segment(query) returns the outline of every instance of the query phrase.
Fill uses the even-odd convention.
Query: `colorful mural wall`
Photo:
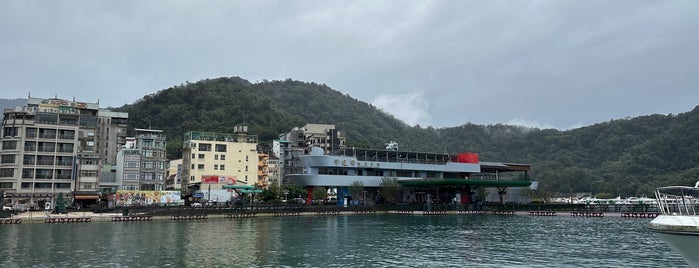
[[[117,206],[138,206],[161,205],[174,205],[183,204],[180,191],[142,191],[122,190],[118,190],[116,194],[113,195],[113,200]]]

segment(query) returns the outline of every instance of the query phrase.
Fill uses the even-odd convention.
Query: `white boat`
[[[696,197],[699,192],[699,181],[695,187],[679,186],[673,186],[661,187],[655,190],[657,204],[660,210],[661,214],[649,223],[649,229],[658,234],[659,237],[674,250],[679,253],[690,266],[699,268],[699,226],[699,216],[696,211]]]

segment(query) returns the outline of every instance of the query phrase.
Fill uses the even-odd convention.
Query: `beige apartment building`
[[[224,185],[254,185],[258,184],[259,160],[257,150],[258,139],[257,135],[247,135],[247,127],[236,127],[237,131],[233,134],[191,131],[185,134],[183,145],[182,174],[181,178],[182,184],[181,188],[185,194],[194,194],[199,191],[217,191],[222,190]]]

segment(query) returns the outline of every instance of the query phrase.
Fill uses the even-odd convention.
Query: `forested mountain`
[[[235,125],[248,125],[250,134],[260,136],[261,144],[268,144],[280,134],[308,123],[320,123],[335,124],[347,138],[350,146],[380,148],[388,141],[395,140],[406,150],[433,152],[478,152],[482,161],[527,163],[532,165],[531,178],[540,181],[541,193],[593,191],[622,196],[651,194],[654,187],[669,184],[692,185],[699,177],[699,106],[690,112],[674,115],[652,115],[611,121],[566,131],[496,124],[487,126],[470,124],[446,128],[412,127],[370,105],[321,84],[288,80],[253,83],[237,77],[204,80],[194,83],[187,83],[165,89],[117,109],[129,113],[130,127],[163,129],[168,137],[168,157],[179,157],[183,134],[188,131],[232,132]]]

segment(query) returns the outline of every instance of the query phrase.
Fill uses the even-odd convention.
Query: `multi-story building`
[[[182,167],[183,159],[177,159],[175,160],[170,160],[168,166],[168,170],[166,174],[166,180],[164,186],[164,190],[177,190],[181,189]]]
[[[182,184],[182,189],[185,193],[193,194],[199,190],[221,190],[225,184],[238,184],[253,185],[258,182],[258,156],[257,149],[258,136],[247,134],[247,127],[236,127],[237,131],[233,134],[191,131],[185,134],[183,145]],[[204,183],[207,187],[203,188]]]
[[[258,175],[256,185],[260,187],[260,188],[267,189],[269,186],[269,179],[268,177],[269,173],[268,164],[269,154],[259,153],[258,156]]]
[[[280,172],[279,158],[273,155],[270,155],[267,161],[268,165],[268,177],[269,185],[277,185],[275,186],[281,187],[281,180],[279,176]]]
[[[141,151],[141,167],[140,190],[163,190],[163,185],[165,181],[165,176],[167,163],[166,152],[166,136],[164,135],[162,130],[140,129],[135,129],[138,147]]]
[[[125,145],[118,151],[117,156],[115,170],[115,183],[117,186],[117,190],[138,190],[140,189],[141,159],[141,152],[137,147],[136,137],[127,137]]]
[[[134,129],[135,137],[129,137],[125,138],[126,142],[122,149],[117,154],[116,180],[120,185],[118,190],[155,190],[159,191],[164,189],[165,179],[167,167],[166,150],[166,138],[162,130],[142,129]]]
[[[99,129],[98,122],[99,104],[55,99],[28,98],[27,106],[10,109],[5,109],[2,124],[2,148],[0,152],[0,191],[5,192],[6,200],[19,207],[53,207],[52,201],[60,192],[69,203],[75,200],[97,201],[99,184],[98,176],[99,168],[99,147],[96,143],[96,134]]]
[[[120,112],[115,112],[101,108],[98,113],[98,123],[97,144],[99,148],[99,155],[102,163],[105,164],[116,165],[116,155],[126,142],[127,133],[128,113]]]
[[[335,125],[327,124],[307,124],[301,128],[295,128],[285,135],[286,140],[290,141],[293,147],[302,148],[304,149],[304,154],[308,154],[312,147],[319,147],[323,149],[326,154],[332,153],[340,149],[345,147],[345,137],[336,129]]]
[[[105,199],[110,194],[116,193],[120,186],[120,181],[117,181],[116,170],[116,165],[117,153],[126,144],[127,129],[128,113],[116,112],[104,109],[100,109],[98,113],[98,130],[96,135],[97,139],[96,143],[99,148],[98,153],[100,160],[100,169],[98,173],[99,191]]]
[[[280,185],[286,183],[286,174],[298,174],[303,172],[303,167],[299,161],[299,157],[309,153],[313,147],[320,147],[326,155],[345,147],[345,137],[336,129],[335,125],[325,124],[307,124],[301,128],[295,127],[287,133],[279,135],[279,140],[274,140],[272,149],[274,156],[279,157],[279,172],[278,176]]]

